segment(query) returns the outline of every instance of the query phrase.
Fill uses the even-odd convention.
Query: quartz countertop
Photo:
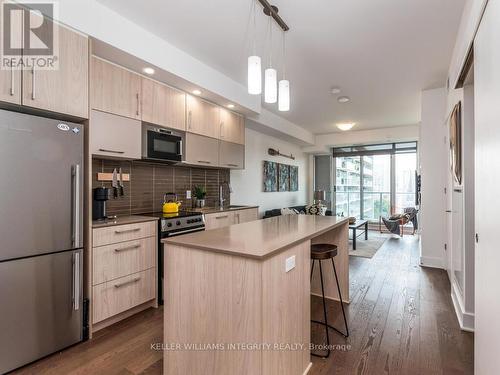
[[[169,244],[245,257],[263,259],[272,255],[284,249],[320,235],[348,223],[348,218],[310,215],[283,215],[275,217],[238,224],[212,230],[183,235],[162,240],[168,249]]]
[[[94,221],[92,223],[92,228],[100,228],[119,225],[131,224],[150,221],[158,221],[158,217],[139,215],[130,215],[126,216],[121,216],[114,219],[110,219]]]

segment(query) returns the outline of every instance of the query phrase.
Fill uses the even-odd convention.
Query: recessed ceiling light
[[[350,98],[347,96],[342,96],[338,98],[338,102],[341,103],[346,103],[350,101]]]
[[[227,104],[227,107],[232,109],[233,108],[236,106],[233,104]]]
[[[352,129],[356,124],[357,123],[339,123],[335,125],[337,128],[343,131],[347,131]]]
[[[149,75],[153,75],[155,72],[155,70],[153,68],[149,67],[145,67],[144,69],[143,67],[143,72]]]
[[[201,95],[201,91],[197,89],[196,89],[191,92],[195,95]]]
[[[332,93],[330,94],[336,95],[340,93],[341,91],[341,89],[337,87],[333,87],[330,92]]]

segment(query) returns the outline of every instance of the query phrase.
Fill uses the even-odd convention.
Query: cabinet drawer
[[[155,298],[155,279],[156,267],[148,270],[140,272],[111,281],[98,285],[93,287],[93,322],[94,324]]]
[[[216,229],[228,226],[233,224],[234,220],[234,212],[221,212],[223,213],[205,214],[205,229],[207,230]]]
[[[96,247],[121,242],[134,240],[149,237],[156,237],[157,223],[155,220],[150,222],[139,223],[99,228],[93,230],[93,247]]]
[[[95,285],[125,276],[152,268],[156,266],[156,247],[157,239],[154,237],[147,238],[99,247],[93,249],[93,285]]]

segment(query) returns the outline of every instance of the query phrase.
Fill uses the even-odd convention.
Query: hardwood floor
[[[450,286],[445,271],[418,267],[418,237],[409,236],[402,238],[389,238],[372,259],[350,257],[351,286],[351,303],[347,308],[350,336],[346,339],[330,331],[331,343],[339,346],[326,361],[312,356],[313,366],[309,374],[473,374],[473,334],[462,332],[459,328],[450,297]],[[18,370],[15,374],[137,374],[146,375],[162,373],[162,352],[151,349],[151,344],[162,342],[163,309],[148,310],[97,333],[93,340],[73,347]],[[333,324],[343,330],[339,303],[329,302],[328,307],[328,317],[336,317]],[[312,340],[316,345],[325,342],[324,330],[313,324],[312,331]],[[322,319],[321,299],[313,297],[311,304],[313,319]]]

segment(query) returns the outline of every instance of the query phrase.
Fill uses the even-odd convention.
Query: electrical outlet
[[[296,259],[295,255],[292,256],[286,259],[285,266],[285,271],[288,272],[295,268],[296,264]]]
[[[191,199],[191,190],[187,190],[186,193],[186,199]]]

